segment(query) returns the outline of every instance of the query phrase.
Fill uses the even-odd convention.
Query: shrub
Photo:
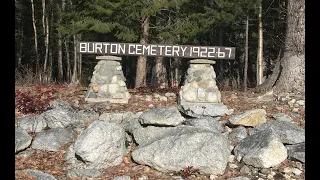
[[[195,168],[192,167],[194,166],[189,166],[183,169],[178,172],[179,175],[182,176],[183,179],[185,179],[192,175],[195,175],[200,174],[199,169]]]
[[[52,95],[55,91],[53,88],[49,89],[42,89],[41,87],[37,87],[35,92],[24,92],[19,89],[18,88],[15,92],[15,103],[16,109],[17,109],[22,113],[26,114],[27,113],[41,113],[47,109],[51,100],[55,99],[56,98]]]

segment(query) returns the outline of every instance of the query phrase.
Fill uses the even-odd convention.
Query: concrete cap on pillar
[[[120,61],[123,59],[121,57],[113,56],[96,56],[96,59],[99,60],[109,60],[116,61]]]
[[[189,63],[192,64],[213,64],[217,63],[213,60],[203,59],[192,59],[194,60],[190,60]]]

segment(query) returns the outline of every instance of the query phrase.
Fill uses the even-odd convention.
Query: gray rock
[[[286,145],[286,147],[288,151],[288,157],[293,160],[297,160],[302,162],[305,163],[305,143],[300,143],[298,144],[290,145]]]
[[[125,131],[118,125],[113,123],[109,123],[102,121],[94,121],[81,133],[75,142],[73,147],[75,152],[74,156],[79,160],[83,162],[84,168],[88,169],[95,168],[99,169],[117,165],[121,163],[122,159],[126,152],[125,142],[126,138]]]
[[[166,136],[169,132],[173,131],[178,128],[182,128],[180,127],[162,127],[146,126],[148,127],[143,127],[133,130],[133,136],[136,143],[140,146],[150,143],[158,139],[160,139],[164,136]]]
[[[36,178],[36,180],[57,180],[53,175],[46,173],[43,172],[38,170],[32,169],[24,169],[26,170],[22,170],[24,171],[31,175],[32,176]]]
[[[138,120],[139,116],[144,112],[133,113],[135,112],[126,112],[122,113],[104,113],[100,115],[99,120],[102,120],[109,123],[114,123],[119,125],[127,132],[133,133],[133,130],[142,127],[139,122]]]
[[[236,177],[229,178],[226,180],[250,180],[250,178],[243,176],[240,176]]]
[[[249,166],[247,165],[243,165],[240,169],[240,173],[245,174],[251,174],[251,170]]]
[[[80,124],[81,124],[82,121],[81,121],[76,113],[63,109],[51,109],[41,114],[46,121],[48,126],[48,127],[53,128],[61,127],[64,128],[72,126],[76,126]]]
[[[226,115],[230,113],[228,109],[224,104],[220,103],[183,103],[185,104],[180,104],[178,107],[179,111],[189,116],[194,117],[210,116],[214,117]]]
[[[274,167],[284,161],[287,157],[287,150],[276,133],[272,131],[272,128],[267,130],[261,131],[244,139],[235,147],[234,152],[237,160],[243,159],[241,160],[246,164],[251,165],[255,167],[264,168]]]
[[[33,143],[32,141],[32,143],[31,148],[36,149],[51,151],[56,151],[60,150],[63,146],[70,142],[74,140],[74,132],[72,129],[68,128],[55,128],[40,132],[35,136]]]
[[[30,146],[32,139],[32,137],[24,130],[19,129],[15,129],[15,153],[19,152],[20,151],[25,149]]]
[[[70,111],[74,111],[74,110],[70,104],[69,102],[61,100],[54,100],[53,102],[52,100],[49,104],[49,107],[52,109],[64,109]]]
[[[143,125],[155,125],[172,126],[176,126],[180,124],[185,121],[185,119],[180,113],[176,106],[166,106],[168,107],[163,107],[155,108],[141,114],[139,118],[139,122]]]
[[[33,132],[38,133],[36,132],[40,132],[47,127],[47,123],[43,116],[39,115],[30,115],[28,116],[24,116],[20,118],[17,119],[17,128],[24,130],[29,133]]]
[[[200,169],[200,173],[217,175],[218,174],[223,174],[226,168],[228,161],[228,159],[231,153],[229,149],[229,143],[226,137],[219,133],[214,132],[198,128],[190,127],[183,128],[176,128],[176,131],[172,131],[166,135],[166,136],[151,143],[140,146],[131,154],[134,161],[140,164],[144,164],[149,166],[162,172],[176,172],[188,166],[192,166]]]
[[[23,151],[22,151],[15,155],[17,156],[14,157],[20,157],[25,158],[29,157],[35,153],[36,151],[33,149],[27,149]]]
[[[275,120],[282,121],[286,121],[291,122],[292,120],[292,118],[288,115],[284,113],[276,113],[278,114],[273,114],[273,118],[275,118]]]
[[[235,145],[239,143],[239,142],[248,136],[246,128],[242,126],[240,126],[234,129],[233,130],[233,131],[229,133],[228,138],[231,143],[229,144]]]
[[[224,130],[223,129],[220,122],[219,121],[220,117],[213,117],[207,116],[209,117],[202,117],[190,119],[187,119],[188,124],[195,127],[200,128],[201,128],[212,131],[220,133]]]
[[[143,113],[136,113],[132,112],[128,111],[130,112],[118,113],[104,113],[99,116],[99,120],[101,120],[111,123],[121,124],[119,123],[121,122],[125,119],[130,119],[137,118]]]
[[[113,180],[131,180],[131,177],[126,175],[122,175],[124,176],[118,176],[112,179]]]
[[[134,131],[135,130],[141,128],[142,128],[142,127],[139,122],[139,119],[137,118],[126,118],[122,120],[119,125],[127,132],[131,133],[131,135]]]
[[[100,177],[102,174],[99,169],[72,169],[67,172],[67,177],[72,178],[78,178],[76,177],[85,178],[93,178]]]
[[[273,129],[276,134],[278,134],[283,144],[295,144],[305,142],[305,130],[302,128],[293,123],[285,121],[279,121],[271,120],[254,128],[250,131],[250,134],[254,134],[260,131],[268,129]]]
[[[124,113],[112,113],[106,112],[108,113],[104,113],[99,116],[99,120],[102,120],[106,122],[120,124],[118,123],[122,121],[124,117]]]
[[[106,102],[95,102],[84,104],[83,107],[85,110],[86,111],[91,111],[95,112],[100,110],[98,109],[102,109],[104,108],[112,105],[112,103],[108,101]]]
[[[97,98],[97,94],[91,89],[88,89],[88,90],[85,95],[85,98]]]
[[[71,144],[68,148],[64,154],[64,159],[66,163],[66,165],[68,169],[72,169],[76,168],[83,169],[84,164],[82,163],[84,163],[79,156],[75,154],[74,145],[75,144]]]
[[[92,122],[99,119],[99,113],[95,111],[91,111],[82,110],[78,111],[75,115],[78,120],[78,123],[77,121],[76,125],[83,126],[84,123]]]

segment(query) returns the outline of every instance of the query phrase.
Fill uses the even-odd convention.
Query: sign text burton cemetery
[[[171,57],[192,58],[215,59],[235,59],[235,47],[211,46],[202,46],[180,45],[164,45],[148,44],[126,43],[102,42],[77,42],[77,53],[86,54],[114,55],[137,56],[154,56]]]

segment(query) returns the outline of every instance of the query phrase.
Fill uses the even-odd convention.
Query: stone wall
[[[120,65],[121,58],[112,56],[98,56],[97,59],[101,59],[97,64],[94,69],[94,70],[85,99],[88,102],[100,102],[109,101],[115,103],[127,103],[130,98],[130,95],[128,91],[125,83],[126,79],[123,73],[121,63]]]
[[[188,68],[186,78],[184,84],[181,88],[179,95],[180,103],[190,102],[191,103],[221,103],[221,95],[219,91],[215,81],[216,75],[212,64],[215,64],[215,61],[202,59],[196,59],[194,60],[190,60],[190,67]]]

